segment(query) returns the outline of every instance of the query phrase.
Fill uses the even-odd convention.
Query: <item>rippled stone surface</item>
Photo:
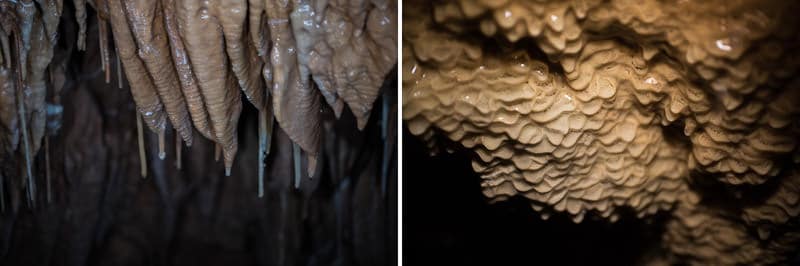
[[[403,117],[410,132],[429,141],[435,151],[437,134],[474,151],[473,169],[482,176],[483,194],[494,201],[518,195],[530,199],[531,207],[545,219],[554,213],[564,213],[579,223],[589,214],[616,221],[623,209],[632,209],[639,218],[661,211],[671,212],[674,218],[668,223],[662,245],[672,252],[663,259],[703,263],[720,262],[728,264],[781,262],[798,247],[797,220],[799,210],[797,180],[800,91],[797,73],[800,37],[798,33],[797,4],[784,1],[676,1],[463,1],[404,3],[403,72]]]

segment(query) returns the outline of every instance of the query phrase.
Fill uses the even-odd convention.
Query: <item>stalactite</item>
[[[265,135],[264,133],[265,141],[265,157],[269,155],[271,150],[274,122],[274,117],[272,113],[271,104],[268,103],[268,107],[265,110],[265,115],[264,115],[266,120],[265,127]]]
[[[24,77],[21,73],[24,62],[18,61],[24,57],[20,56],[17,61],[16,74],[17,78],[16,85],[16,94],[20,128],[22,135],[23,154],[25,165],[25,171],[27,179],[26,184],[28,201],[32,207],[36,207],[36,186],[35,179],[32,172],[32,158],[29,134],[27,124],[24,95],[22,83],[24,85]],[[16,52],[21,52],[23,44],[19,32],[14,33],[16,44]]]
[[[176,167],[178,170],[182,169],[182,140],[179,133],[175,131],[175,151],[176,149],[175,162]]]
[[[165,131],[158,132],[158,158],[163,161],[166,157],[166,140],[165,133]]]
[[[107,21],[102,17],[98,11],[97,15],[99,35],[99,43],[101,62],[101,68],[104,72],[105,82],[110,84],[111,80],[110,57],[110,52],[108,46],[108,38]]]
[[[0,26],[0,48],[2,49],[4,61],[1,63],[4,63],[6,69],[11,69],[11,63],[12,65],[11,58],[12,60],[9,39],[7,33]]]
[[[178,28],[177,14],[174,0],[166,0],[161,2],[164,18],[164,22],[171,50],[171,55],[177,72],[181,88],[187,103],[194,127],[198,130],[201,135],[208,139],[213,140],[217,139],[211,129],[206,102],[203,98],[192,66],[189,61],[185,45]]]
[[[232,166],[225,166],[225,176],[228,177],[231,175],[232,170]]]
[[[317,164],[318,157],[314,155],[308,154],[307,155],[307,172],[309,179],[313,178],[316,173],[317,167],[316,168]]]
[[[77,21],[79,28],[77,43],[77,47],[79,51],[86,51],[86,27],[87,29],[86,23],[87,19],[86,10],[86,0],[72,0],[75,8],[75,17]]]
[[[260,110],[259,113],[258,127],[259,131],[259,139],[258,162],[258,197],[264,197],[264,185],[265,159],[267,151],[266,149],[267,141],[267,115],[266,110]]]
[[[147,178],[147,160],[144,139],[144,135],[141,115],[137,111],[136,116],[137,130],[138,148],[139,154],[140,170],[140,174],[142,178]]]
[[[216,163],[217,162],[218,162],[220,158],[221,152],[221,146],[217,143],[215,143],[214,159]]]
[[[114,56],[116,64],[116,70],[118,82],[118,89],[122,89],[124,80],[123,82],[122,68],[121,63],[119,58],[118,53],[115,53],[115,56]]]
[[[294,186],[295,189],[299,189],[301,180],[301,154],[302,150],[300,148],[297,144],[293,142],[292,150],[293,156],[292,155],[293,160],[293,164]]]

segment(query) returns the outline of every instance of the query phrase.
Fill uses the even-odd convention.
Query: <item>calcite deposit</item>
[[[306,175],[313,176],[322,145],[323,96],[338,118],[346,102],[356,119],[358,130],[365,127],[384,81],[397,64],[397,2],[392,0],[355,1],[283,0],[224,0],[206,1],[184,0],[72,0],[72,7],[78,28],[76,50],[86,50],[87,12],[96,15],[100,64],[107,83],[111,80],[111,58],[118,60],[116,70],[121,88],[124,73],[139,114],[139,122],[158,135],[159,158],[166,157],[166,132],[174,128],[181,138],[176,150],[194,144],[194,128],[204,137],[216,143],[229,176],[239,147],[238,137],[239,119],[245,103],[249,101],[259,112],[260,169],[268,150],[274,120],[286,132],[295,144],[295,158],[305,153]],[[62,0],[0,1],[0,125],[0,162],[19,163],[26,166],[28,197],[33,202],[36,198],[33,159],[40,149],[45,132],[46,114],[45,97],[48,93],[48,78],[68,70],[51,67],[63,6]],[[144,136],[139,129],[140,157],[144,157]],[[57,95],[57,88],[52,88],[49,95]],[[147,172],[142,159],[144,177]],[[19,150],[19,159],[13,153]]]
[[[458,0],[454,1],[405,1],[404,8],[402,77],[403,89],[403,117],[410,132],[428,140],[433,150],[438,147],[435,141],[439,135],[473,152],[472,168],[481,175],[483,195],[495,201],[519,195],[530,200],[531,207],[545,219],[554,214],[570,216],[577,224],[590,215],[614,222],[629,209],[640,219],[661,211],[672,215],[661,241],[668,254],[658,258],[668,262],[740,264],[784,263],[800,246],[798,173],[800,158],[796,143],[800,134],[800,78],[796,75],[800,59],[799,4],[785,1],[523,1]]]

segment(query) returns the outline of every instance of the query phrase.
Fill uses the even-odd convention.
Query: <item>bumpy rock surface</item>
[[[664,246],[672,252],[665,258],[699,263],[719,261],[728,264],[781,262],[798,247],[798,193],[796,189],[797,141],[800,134],[800,80],[797,75],[800,40],[799,5],[784,1],[677,1],[481,1],[461,0],[430,3],[409,1],[404,5],[403,71],[403,116],[410,131],[432,142],[438,134],[475,152],[472,168],[482,176],[483,194],[495,201],[518,195],[530,199],[531,205],[545,219],[553,213],[565,213],[578,223],[588,215],[598,215],[615,222],[624,209],[632,209],[639,218],[660,211],[671,211],[674,217],[665,233]]]

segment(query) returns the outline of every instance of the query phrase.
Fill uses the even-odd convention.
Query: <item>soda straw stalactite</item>
[[[118,88],[121,89],[123,88],[123,82],[122,66],[119,57],[118,53],[113,57],[115,57],[116,65],[116,70],[118,82]]]
[[[137,127],[138,145],[139,155],[140,169],[140,173],[142,178],[147,178],[147,160],[144,139],[143,124],[141,116],[137,111],[136,113]]]
[[[101,68],[104,72],[105,82],[109,84],[111,80],[110,57],[110,52],[108,46],[108,38],[107,21],[101,17],[99,11],[97,14],[99,35],[98,39],[99,43],[100,54],[101,60]]]
[[[34,207],[36,203],[36,186],[35,179],[32,172],[32,163],[30,142],[27,124],[24,95],[22,83],[24,85],[24,76],[21,72],[23,63],[19,60],[24,57],[19,56],[17,62],[17,66],[15,70],[17,74],[16,91],[18,113],[19,117],[20,129],[22,136],[23,153],[25,164],[25,171],[27,178],[27,192],[28,200],[31,206]],[[15,32],[16,50],[18,53],[22,51],[22,41],[19,35],[19,32]]]
[[[182,140],[180,135],[176,131],[175,134],[175,145],[176,153],[175,157],[176,163],[175,161],[176,167],[179,170],[183,169],[182,168]]]
[[[165,130],[161,130],[158,134],[158,158],[163,161],[166,157],[166,143]]]
[[[264,179],[266,151],[267,133],[267,126],[266,115],[267,115],[265,110],[261,110],[259,113],[259,121],[258,125],[259,133],[258,166],[258,197],[264,197]]]
[[[301,149],[296,143],[292,143],[293,162],[294,186],[297,190],[299,188],[301,180],[301,170],[302,172],[301,163]]]

